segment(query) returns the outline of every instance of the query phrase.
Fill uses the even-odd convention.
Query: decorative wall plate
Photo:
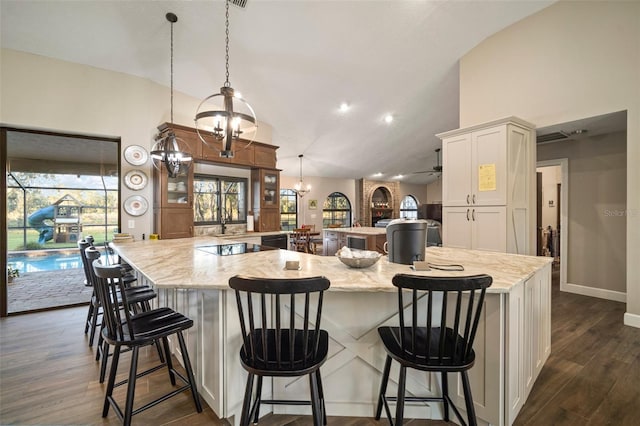
[[[148,159],[148,154],[146,150],[142,147],[137,145],[131,145],[126,148],[124,152],[124,156],[126,161],[132,165],[136,165],[137,166],[142,165],[146,163]]]
[[[124,182],[126,186],[130,189],[135,190],[141,190],[147,185],[148,179],[147,175],[143,171],[135,169],[137,170],[132,170],[127,173],[124,178]]]
[[[138,195],[134,195],[126,199],[124,203],[124,208],[125,212],[132,216],[140,216],[144,214],[148,208],[148,204],[147,200],[143,197]]]

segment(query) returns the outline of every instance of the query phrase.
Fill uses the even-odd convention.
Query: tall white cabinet
[[[443,206],[443,246],[535,255],[535,134],[534,125],[516,117],[510,117],[500,120],[438,134],[443,142],[442,202]]]

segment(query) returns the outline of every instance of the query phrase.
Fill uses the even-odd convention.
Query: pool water
[[[74,269],[83,267],[81,258],[79,253],[59,252],[53,252],[53,253],[25,255],[23,253],[17,254],[9,254],[7,260],[8,264],[19,270],[21,274],[28,272],[35,272],[59,270]]]

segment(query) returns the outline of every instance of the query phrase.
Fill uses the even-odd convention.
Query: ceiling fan
[[[437,155],[437,163],[431,170],[427,170],[414,172],[414,174],[417,174],[428,173],[429,176],[433,175],[437,175],[439,177],[442,172],[442,167],[440,163],[440,153],[441,149],[439,148],[438,147],[435,151]]]

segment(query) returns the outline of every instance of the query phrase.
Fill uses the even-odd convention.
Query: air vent
[[[536,141],[538,143],[542,143],[555,141],[567,139],[570,135],[566,133],[561,131],[559,132],[555,132],[547,134],[537,136]]]
[[[249,0],[233,0],[229,1],[234,5],[241,8],[245,8],[248,1]]]

